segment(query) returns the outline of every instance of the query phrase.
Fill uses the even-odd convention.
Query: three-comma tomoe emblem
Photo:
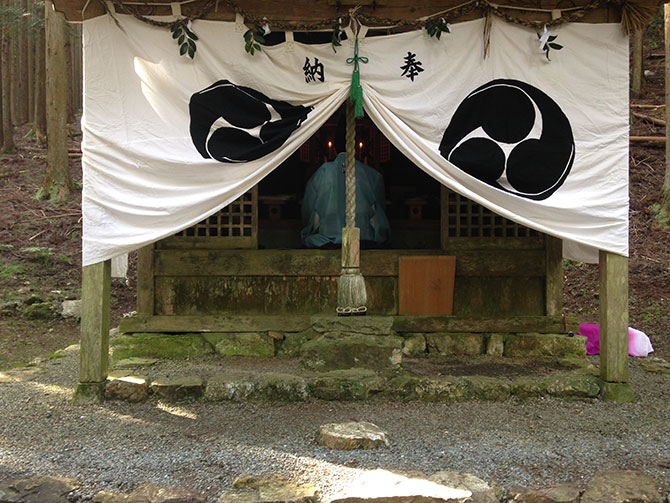
[[[260,158],[279,148],[302,123],[311,111],[313,107],[295,106],[283,101],[274,100],[251,88],[236,85],[226,80],[221,80],[192,95],[189,105],[190,117],[190,134],[195,147],[202,156],[207,159],[211,158],[228,163],[249,162]]]
[[[440,146],[440,154],[464,172],[494,187],[519,196],[535,200],[545,200],[563,184],[569,173],[575,157],[575,146],[570,122],[559,106],[542,91],[524,82],[514,80],[498,79],[481,86],[469,94],[459,105],[444,134]]]

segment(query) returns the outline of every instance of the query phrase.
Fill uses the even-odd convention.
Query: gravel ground
[[[70,349],[66,357],[40,363],[39,368],[10,373],[0,373],[0,479],[37,475],[72,477],[80,480],[84,497],[101,490],[128,492],[147,481],[164,486],[180,486],[205,495],[214,502],[238,475],[279,473],[299,482],[312,482],[321,490],[324,500],[330,500],[365,470],[381,468],[431,473],[442,470],[468,472],[488,481],[495,480],[507,488],[514,485],[541,485],[570,481],[583,485],[596,471],[614,468],[639,469],[655,477],[662,495],[670,492],[670,376],[647,373],[632,365],[631,378],[639,399],[634,405],[596,402],[566,402],[550,399],[525,402],[435,404],[390,402],[355,403],[317,402],[295,404],[203,403],[168,404],[154,400],[144,403],[106,402],[98,405],[74,406],[70,402],[78,371],[78,351]],[[391,447],[381,450],[348,452],[330,451],[312,442],[321,423],[367,419],[389,432]]]

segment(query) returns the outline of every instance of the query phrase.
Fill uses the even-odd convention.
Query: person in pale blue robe
[[[345,216],[346,204],[345,162],[346,154],[342,151],[333,162],[326,162],[315,172],[307,183],[302,205],[302,225],[301,238],[303,246],[310,248],[333,248],[341,246],[341,233],[346,224]],[[356,180],[356,225],[360,230],[361,248],[379,248],[387,246],[391,237],[390,227],[385,211],[385,193],[383,176],[372,168],[357,160],[355,164]]]

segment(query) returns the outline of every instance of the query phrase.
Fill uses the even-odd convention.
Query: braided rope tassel
[[[337,312],[338,316],[362,315],[367,312],[367,298],[365,282],[364,278],[360,272],[360,229],[355,226],[356,202],[355,149],[355,103],[348,101],[346,107],[346,163],[345,167],[346,195],[345,226],[342,230],[342,268],[338,283],[338,301]]]
[[[368,57],[360,57],[358,54],[358,37],[356,37],[354,41],[354,56],[346,60],[347,64],[354,64],[354,69],[352,73],[352,79],[350,91],[350,101],[355,104],[355,118],[360,118],[364,117],[363,104],[362,89],[360,82],[359,62],[368,63]]]
[[[355,112],[353,103],[349,100],[346,107],[346,168],[345,172],[346,194],[346,227],[351,228],[355,227],[356,203],[356,187],[355,164]]]

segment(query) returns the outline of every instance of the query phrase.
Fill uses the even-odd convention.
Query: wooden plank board
[[[520,332],[551,333],[557,334],[570,332],[577,333],[579,329],[579,319],[570,316],[564,320],[561,316],[523,316],[499,318],[484,317],[486,318],[425,316],[399,316],[394,319],[393,330],[400,332],[459,332],[488,333],[493,332],[516,333]]]
[[[341,268],[341,251],[336,250],[155,250],[155,276],[292,276],[297,277],[312,276],[316,277],[339,276]],[[482,276],[527,277],[537,277],[546,275],[544,250],[525,250],[471,250],[467,252],[454,253],[449,250],[362,250],[360,257],[361,273],[365,276],[398,276],[398,258],[407,255],[417,256],[426,255],[457,255],[456,276],[478,277]]]
[[[399,258],[399,315],[450,315],[453,311],[453,298],[456,263],[456,256],[404,256]]]

